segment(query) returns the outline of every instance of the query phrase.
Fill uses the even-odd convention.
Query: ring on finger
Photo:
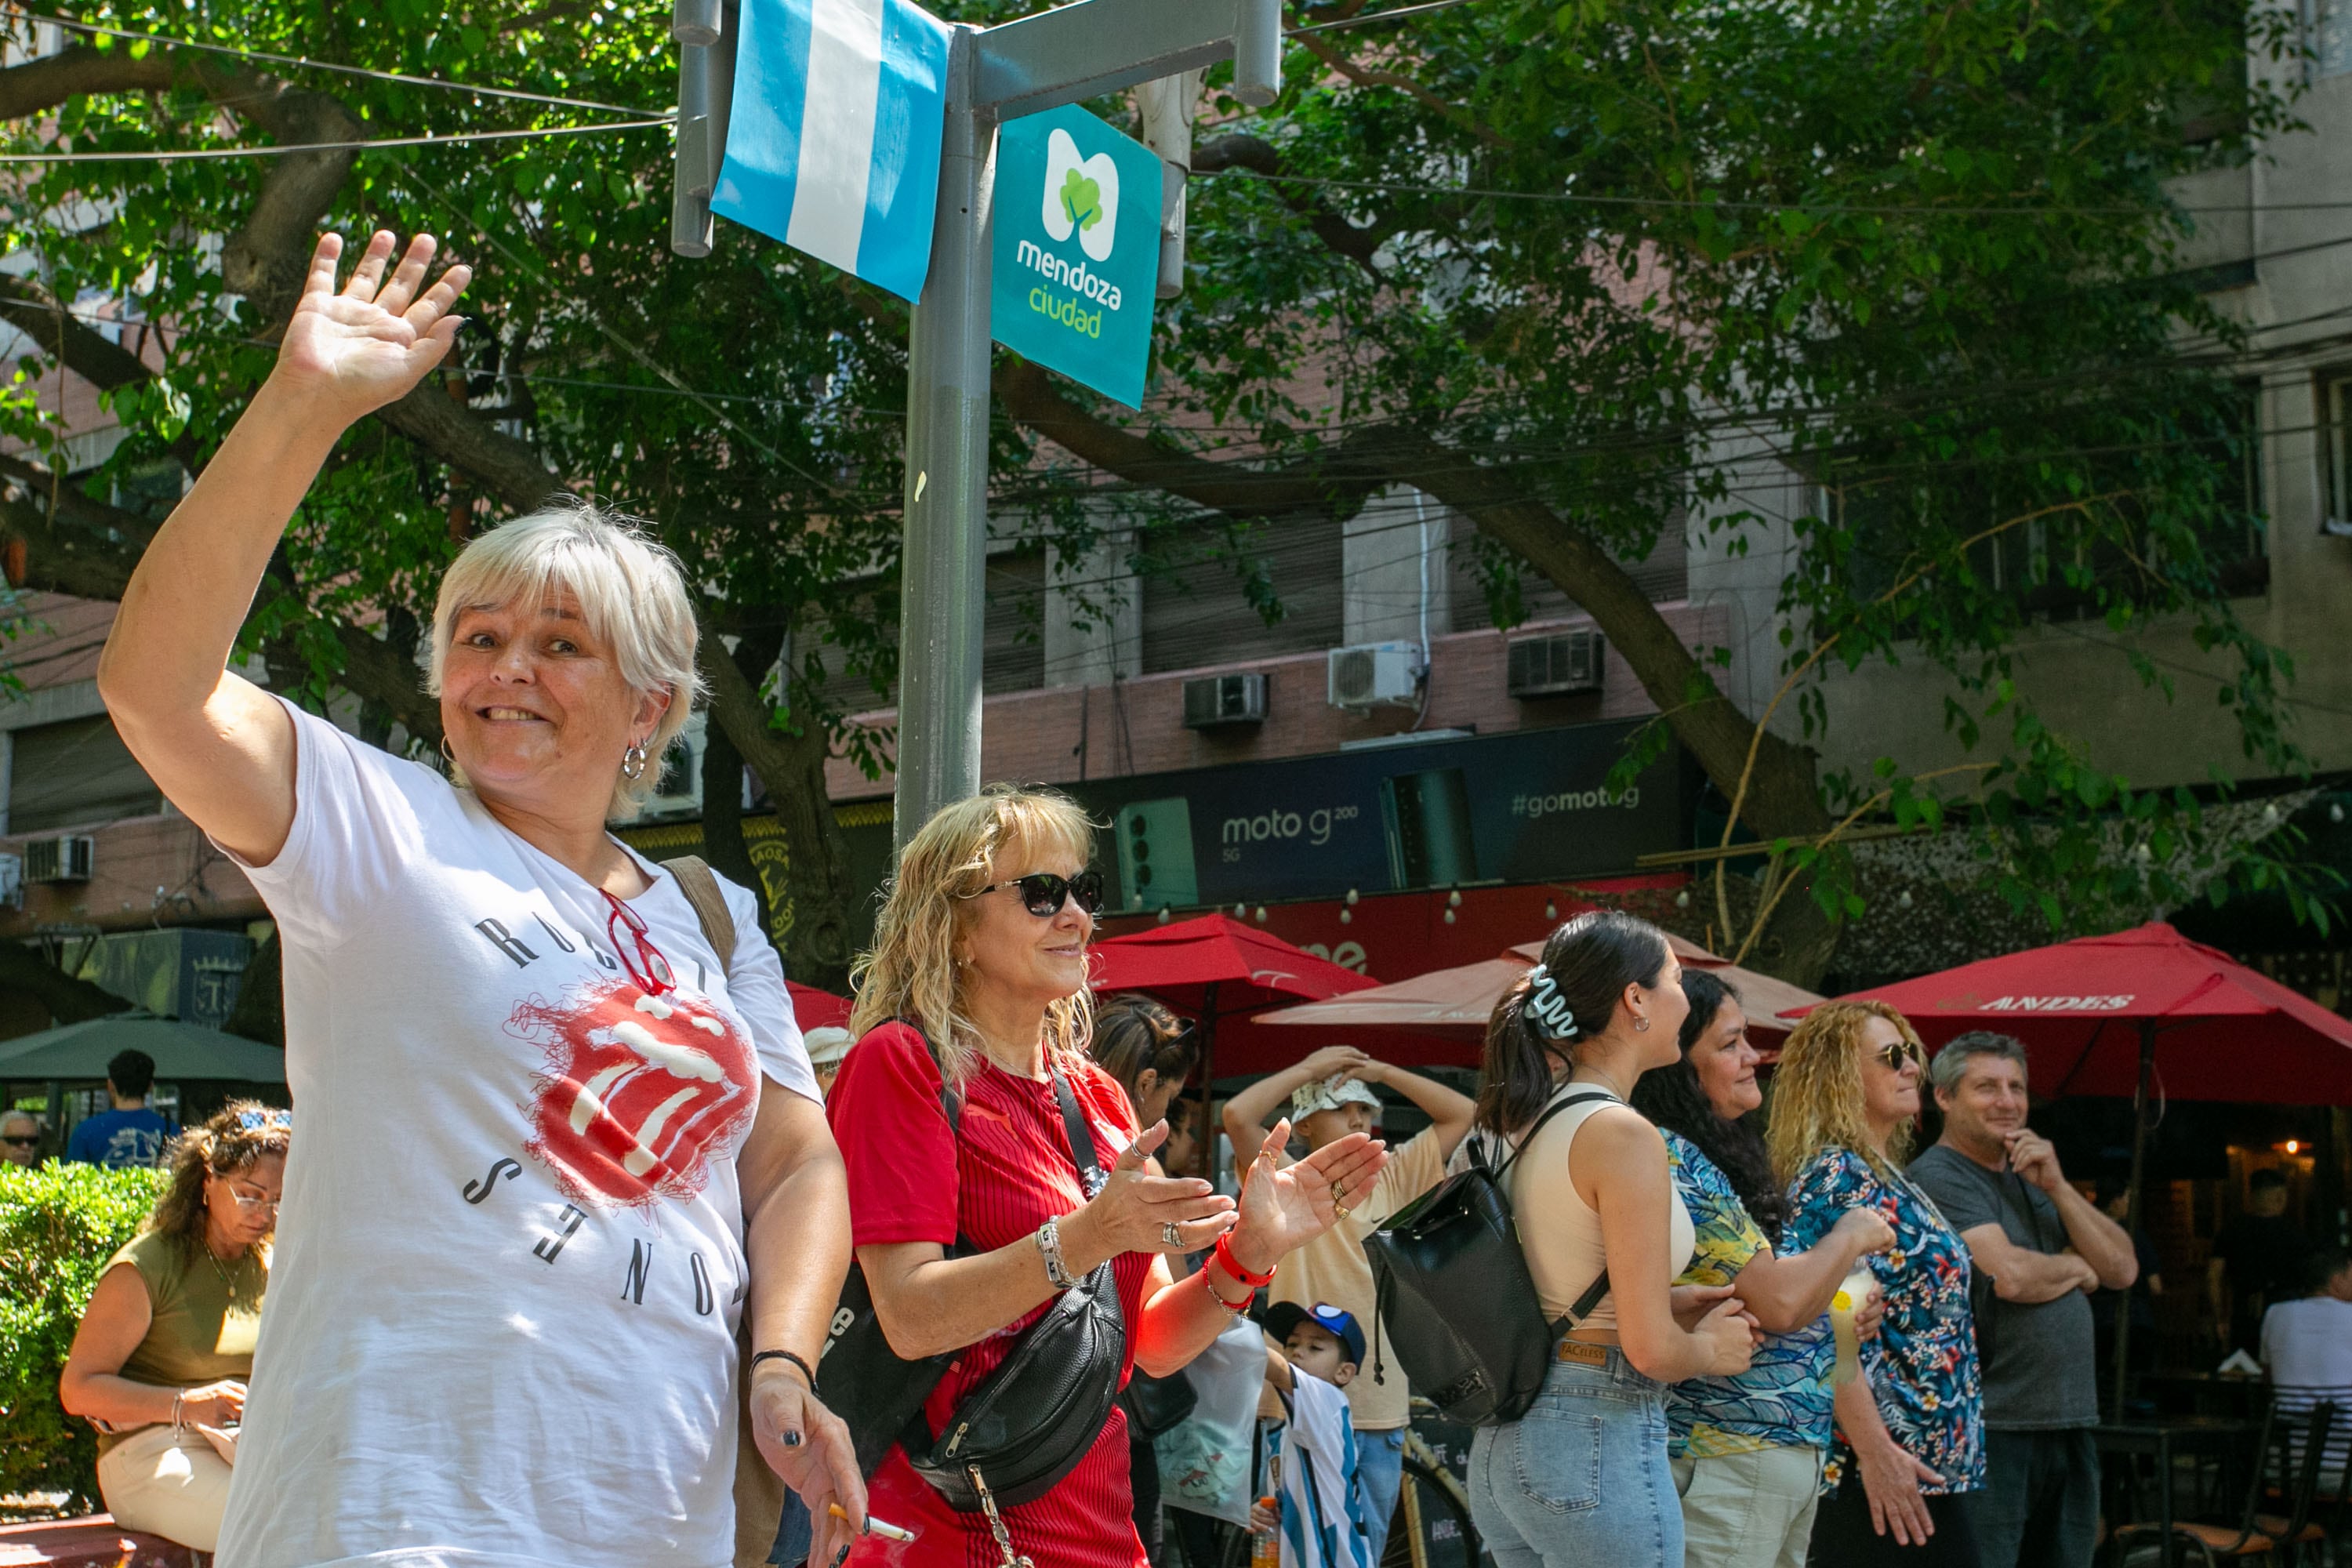
[[[1181,1231],[1177,1222],[1171,1220],[1163,1223],[1161,1234],[1164,1244],[1171,1249],[1181,1248],[1182,1243]]]

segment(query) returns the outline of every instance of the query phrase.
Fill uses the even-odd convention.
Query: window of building
[[[2324,464],[2323,531],[2352,537],[2352,369],[2339,369],[2322,375],[2318,390],[2318,407]]]
[[[989,695],[1036,689],[1044,685],[1045,661],[1042,628],[1045,590],[1045,556],[1042,550],[1029,549],[990,555],[984,568],[985,595],[982,667],[983,692]]]
[[[2313,70],[2321,78],[2352,72],[2352,0],[2311,0],[2311,26],[2310,40],[2314,57]]]
[[[1277,521],[1247,536],[1241,545],[1246,558],[1237,561],[1223,531],[1208,528],[1157,531],[1144,542],[1156,565],[1143,574],[1141,585],[1142,668],[1149,674],[1326,649],[1341,645],[1345,630],[1343,527],[1336,519],[1299,519]],[[1280,603],[1283,614],[1270,626],[1251,600],[1251,575]]]
[[[69,827],[99,825],[125,817],[153,815],[162,810],[162,795],[125,747],[107,715],[23,728],[14,731],[10,752],[6,831],[12,834],[41,833]]]

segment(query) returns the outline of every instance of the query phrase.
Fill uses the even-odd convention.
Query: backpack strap
[[[1536,1135],[1553,1116],[1574,1105],[1601,1100],[1621,1104],[1624,1103],[1605,1090],[1595,1089],[1559,1097],[1549,1105],[1516,1144],[1509,1157],[1495,1172],[1497,1180],[1532,1143]],[[1550,1324],[1553,1336],[1557,1338],[1588,1318],[1610,1290],[1609,1275],[1605,1264],[1598,1276],[1561,1318]]]
[[[718,957],[725,975],[737,944],[738,931],[711,868],[699,857],[685,856],[660,862],[661,868],[674,876],[679,889],[695,912],[703,934]]]

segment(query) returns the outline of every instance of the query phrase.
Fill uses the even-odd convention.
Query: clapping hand
[[[1216,1193],[1205,1179],[1154,1174],[1148,1161],[1169,1135],[1164,1119],[1145,1131],[1119,1155],[1099,1193],[1076,1215],[1063,1222],[1066,1234],[1075,1227],[1092,1233],[1108,1257],[1131,1251],[1170,1253],[1193,1252],[1208,1247],[1234,1225],[1234,1201]]]
[[[1291,1251],[1328,1229],[1350,1208],[1367,1199],[1388,1157],[1385,1144],[1365,1133],[1353,1133],[1327,1144],[1286,1168],[1277,1163],[1291,1133],[1286,1117],[1267,1132],[1246,1173],[1231,1244],[1238,1261],[1254,1272],[1264,1271]]]
[[[348,425],[405,395],[446,356],[463,320],[447,313],[472,277],[466,265],[450,266],[428,289],[423,280],[438,247],[433,236],[419,233],[387,279],[384,275],[396,244],[394,234],[383,230],[373,235],[347,283],[338,292],[335,284],[343,241],[338,234],[328,233],[318,241],[299,301],[282,335],[273,381],[298,396],[310,414]]]

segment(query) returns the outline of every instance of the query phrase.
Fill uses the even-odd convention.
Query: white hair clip
[[[1538,963],[1530,972],[1532,984],[1522,1012],[1522,1016],[1539,1037],[1551,1040],[1564,1040],[1575,1038],[1579,1032],[1573,1012],[1561,994],[1557,982],[1545,965]]]

